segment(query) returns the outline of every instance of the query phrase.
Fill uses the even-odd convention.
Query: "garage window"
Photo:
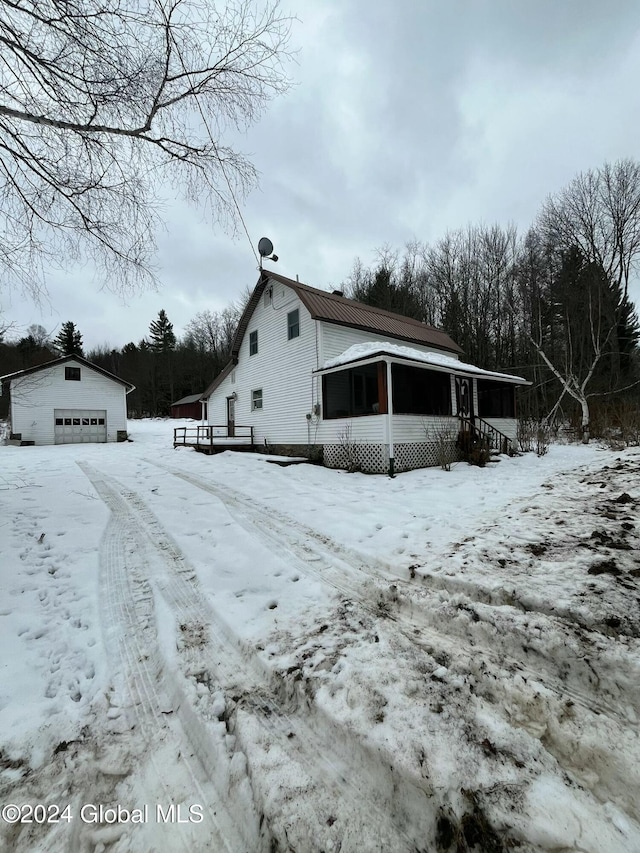
[[[58,426],[60,426],[64,424],[63,418],[56,418],[55,420],[55,424]]]
[[[70,367],[66,366],[65,369],[65,380],[80,381],[81,379],[81,368],[77,367]]]

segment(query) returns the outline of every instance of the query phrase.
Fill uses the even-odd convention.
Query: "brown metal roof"
[[[74,354],[65,356],[25,369],[9,374],[0,377],[0,381],[7,382],[20,377],[38,372],[69,361],[74,360],[86,366],[108,378],[122,385],[126,388],[128,393],[134,389],[135,385],[115,375],[82,357]]]
[[[293,289],[314,319],[338,325],[351,327],[417,344],[429,346],[451,352],[462,353],[462,349],[443,331],[411,318],[361,303],[337,294],[317,289],[269,271],[264,273],[249,304],[252,312],[264,288],[265,278],[281,283]]]
[[[204,400],[208,400],[210,396],[229,374],[237,363],[237,358],[233,358],[220,372],[202,394],[200,399]]]
[[[455,353],[463,353],[462,349],[444,332],[413,319],[377,308],[331,293],[314,288],[271,271],[263,271],[259,280],[241,316],[232,345],[232,355],[231,360],[203,393],[202,398],[207,399],[229,374],[238,361],[240,347],[254,311],[269,281],[279,282],[293,289],[314,319],[384,335],[416,344],[425,345]]]
[[[186,396],[182,398],[177,401],[171,403],[171,407],[194,403],[199,401],[203,398],[203,394],[201,393],[199,394],[194,394]]]

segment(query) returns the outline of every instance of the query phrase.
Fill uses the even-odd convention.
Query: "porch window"
[[[65,380],[81,381],[81,368],[77,367],[71,367],[67,366],[65,369]]]
[[[288,340],[299,337],[300,333],[299,314],[299,309],[295,309],[287,314],[287,326]]]
[[[323,375],[322,380],[324,418],[329,419],[376,414],[379,412],[378,377],[378,368],[376,363]]]
[[[262,389],[256,389],[251,392],[251,411],[262,410],[263,406],[263,394]]]
[[[452,412],[450,374],[393,363],[392,368],[393,402],[393,411],[397,414],[410,414],[440,416],[450,416]]]
[[[250,356],[254,355],[258,353],[258,331],[257,330],[250,332],[249,341],[249,354]]]
[[[515,418],[515,389],[512,384],[491,380],[478,379],[478,413],[481,418]]]

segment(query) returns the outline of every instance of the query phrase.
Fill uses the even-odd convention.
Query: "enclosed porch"
[[[357,467],[363,471],[392,473],[438,464],[444,449],[454,458],[461,458],[465,446],[480,441],[500,452],[507,452],[515,444],[516,432],[515,387],[526,382],[519,377],[487,371],[437,353],[421,352],[407,347],[393,346],[387,349],[372,343],[368,352],[361,345],[352,348],[317,373],[322,403],[322,439],[325,464],[331,467]]]

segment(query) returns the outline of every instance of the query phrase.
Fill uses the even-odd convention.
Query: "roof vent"
[[[344,295],[343,291],[335,289],[335,290],[332,291],[332,294],[335,295],[342,297],[344,296]]]

